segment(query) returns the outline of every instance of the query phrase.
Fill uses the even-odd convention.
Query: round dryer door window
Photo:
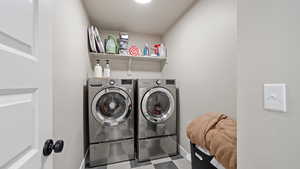
[[[142,111],[145,118],[154,123],[160,123],[164,122],[169,119],[174,112],[175,106],[175,102],[174,98],[170,92],[166,89],[165,88],[157,87],[158,88],[153,88],[148,91],[144,96],[142,102]]]
[[[129,96],[126,92],[119,88],[106,88],[98,93],[95,97],[92,103],[92,112],[97,121],[98,121],[102,124],[108,126],[115,126],[127,120],[130,114],[132,108],[132,104],[131,100]]]

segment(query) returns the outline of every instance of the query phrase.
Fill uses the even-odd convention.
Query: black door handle
[[[59,153],[63,151],[64,145],[64,141],[62,140],[58,140],[54,143],[55,142],[51,139],[48,139],[44,144],[43,150],[43,154],[44,156],[48,156],[52,153],[53,149],[55,153]]]
[[[43,150],[43,154],[44,156],[48,156],[52,153],[53,141],[52,139],[50,139],[46,140],[46,142],[44,144]]]
[[[53,148],[53,149],[55,153],[59,153],[63,151],[64,145],[64,141],[62,140],[57,140],[54,145]]]

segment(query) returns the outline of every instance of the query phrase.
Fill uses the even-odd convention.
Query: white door
[[[0,169],[52,169],[52,160],[51,155],[47,158],[42,155],[42,150],[45,140],[52,137],[52,102],[51,89],[52,85],[51,74],[51,7],[52,9],[51,0],[0,0],[0,139]]]

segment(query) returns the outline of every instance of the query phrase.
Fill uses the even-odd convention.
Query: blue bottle
[[[150,56],[150,51],[148,43],[146,43],[144,48],[143,51],[143,56]]]

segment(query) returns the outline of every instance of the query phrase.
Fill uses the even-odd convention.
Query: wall
[[[201,0],[196,2],[192,8],[172,27],[164,37],[163,40],[168,48],[168,63],[163,72],[165,77],[177,79],[180,95],[180,144],[187,150],[189,150],[189,142],[186,136],[186,128],[189,122],[203,113],[210,112],[223,112],[235,118],[236,116],[236,55],[235,51],[236,35],[236,12],[234,0]]]
[[[84,156],[83,139],[83,87],[85,84],[89,70],[89,61],[86,32],[87,27],[89,23],[84,9],[80,0],[69,0],[65,1],[55,0],[54,23],[54,40],[53,44],[54,50],[53,67],[54,75],[54,132],[55,138],[65,140],[65,147],[63,153],[54,155],[54,169],[78,169]]]
[[[238,6],[238,24],[239,50],[238,54],[239,58],[238,65],[238,147],[238,169],[271,169],[294,168],[299,168],[300,140],[299,124],[300,115],[299,111],[300,83],[299,69],[300,63],[300,56],[299,45],[300,33],[299,10],[300,2],[291,0],[281,1],[264,0],[266,1],[254,0],[250,1],[246,0],[240,0]],[[287,94],[288,112],[286,113],[267,111],[263,109],[263,83],[287,83]]]

